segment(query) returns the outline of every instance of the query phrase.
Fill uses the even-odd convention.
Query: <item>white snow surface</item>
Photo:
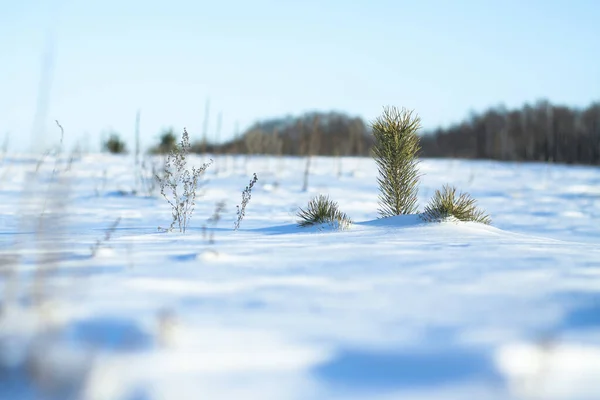
[[[0,162],[0,300],[0,399],[478,399],[599,399],[600,391],[600,170],[596,167],[452,160],[422,160],[419,198],[421,211],[434,191],[447,182],[471,194],[492,217],[492,226],[462,222],[424,223],[415,215],[378,219],[377,166],[370,158],[313,158],[307,191],[301,191],[305,164],[303,157],[215,156],[186,234],[157,230],[170,225],[171,209],[158,192],[130,194],[139,185],[133,157],[90,155],[63,158],[5,155]],[[349,230],[340,231],[327,227],[297,228],[295,212],[317,194],[327,194],[355,221]],[[259,175],[239,231],[232,230],[241,193],[255,171]],[[221,199],[227,204],[216,225],[208,220]],[[200,165],[201,157],[190,157],[191,164]]]

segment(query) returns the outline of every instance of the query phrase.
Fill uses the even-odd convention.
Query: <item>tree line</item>
[[[582,109],[553,105],[546,101],[540,101],[532,105],[527,104],[520,109],[508,110],[503,107],[492,108],[482,113],[473,113],[467,120],[449,127],[436,129],[423,137],[421,141],[423,157],[447,157],[523,161],[537,161],[586,164],[600,164],[600,101]]]
[[[494,107],[480,113],[473,113],[464,121],[447,127],[421,132],[421,156],[436,158],[444,157],[453,158],[484,159],[519,161],[535,161],[588,164],[600,164],[600,101],[582,109],[553,105],[544,100],[518,109],[509,110],[502,106]],[[216,143],[200,140],[193,143],[191,151],[195,153],[230,154],[259,154],[305,156],[370,156],[374,143],[370,124],[358,117],[339,112],[311,112],[296,116],[279,117],[257,122],[240,134],[225,143]],[[150,149],[151,153],[167,153],[176,146],[179,135],[171,130],[163,132],[158,143]],[[125,151],[126,147],[120,144],[117,136],[112,135],[103,148],[108,151],[116,150]]]
[[[246,154],[289,155],[298,156],[314,155],[333,156],[369,156],[374,142],[370,128],[362,118],[350,116],[340,112],[311,112],[298,116],[289,116],[269,119],[264,121],[256,122],[243,132],[225,143],[215,143],[203,139],[192,142],[191,153]],[[150,148],[149,152],[153,154],[162,154],[167,153],[176,147],[179,135],[170,128],[161,133],[158,143]],[[125,153],[129,150],[117,133],[111,133],[108,140],[104,141],[102,147],[104,151],[115,153]]]

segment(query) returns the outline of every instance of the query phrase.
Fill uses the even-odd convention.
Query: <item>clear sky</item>
[[[218,112],[222,113],[222,138],[232,137],[237,123],[242,130],[258,119],[315,110],[338,110],[373,120],[385,104],[413,108],[422,118],[425,129],[460,121],[472,110],[479,111],[498,104],[514,107],[543,98],[572,106],[583,106],[600,99],[600,1],[592,0],[458,0],[454,1],[352,0],[232,0],[226,1],[180,0],[0,0],[0,139],[10,133],[10,148],[29,149],[32,143],[56,144],[60,134],[53,120],[58,120],[65,127],[67,144],[81,143],[97,150],[102,132],[115,129],[132,145],[136,110],[140,109],[143,146],[153,145],[163,127],[188,128],[193,138],[201,138],[206,99],[210,98],[209,136],[214,136]],[[45,137],[32,140],[34,132],[43,132],[41,121],[46,121]]]

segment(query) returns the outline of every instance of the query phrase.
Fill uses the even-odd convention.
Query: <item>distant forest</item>
[[[515,161],[536,161],[587,164],[600,164],[600,103],[595,103],[584,109],[579,109],[553,105],[546,101],[540,101],[532,105],[527,104],[520,109],[508,110],[503,107],[492,108],[482,113],[473,113],[464,121],[445,128],[439,128],[432,131],[423,131],[421,137],[422,157],[508,160]],[[313,112],[295,117],[274,118],[256,123],[232,140],[223,144],[195,143],[192,150],[198,153],[210,152],[215,153],[264,154],[306,156],[313,155],[342,156],[370,156],[373,140],[369,124],[360,118],[337,112]],[[172,135],[171,142],[176,140]]]
[[[336,156],[369,156],[373,141],[369,126],[359,117],[353,117],[337,112],[312,112],[295,117],[290,116],[279,118],[275,118],[255,123],[238,137],[221,145],[197,143],[193,146],[193,151],[200,152],[289,155],[302,156],[310,155]]]
[[[522,109],[508,110],[502,107],[493,108],[480,114],[472,114],[468,120],[444,129],[440,128],[424,136],[421,142],[423,149],[422,155],[426,157],[446,157],[525,161],[540,161],[564,163],[593,164],[600,164],[600,103],[595,103],[584,109],[576,109],[563,106],[555,106],[546,101],[540,101],[533,105],[525,105]]]

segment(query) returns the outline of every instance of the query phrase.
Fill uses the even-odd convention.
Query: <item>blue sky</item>
[[[32,143],[47,145],[57,143],[60,133],[53,121],[58,119],[65,128],[67,145],[78,143],[98,150],[101,133],[115,129],[132,145],[136,110],[141,109],[142,144],[152,145],[164,127],[188,128],[193,138],[201,138],[206,99],[210,97],[211,113],[208,136],[214,136],[218,112],[222,114],[222,139],[231,137],[237,123],[241,130],[258,119],[315,110],[338,110],[373,120],[385,105],[405,106],[418,112],[426,129],[462,120],[472,110],[478,111],[501,103],[513,108],[542,98],[572,106],[583,106],[600,99],[600,2],[579,0],[568,1],[508,0],[500,1],[304,0],[204,1],[184,0],[22,0],[3,3],[0,20],[0,136],[10,133],[11,148],[29,149]]]

